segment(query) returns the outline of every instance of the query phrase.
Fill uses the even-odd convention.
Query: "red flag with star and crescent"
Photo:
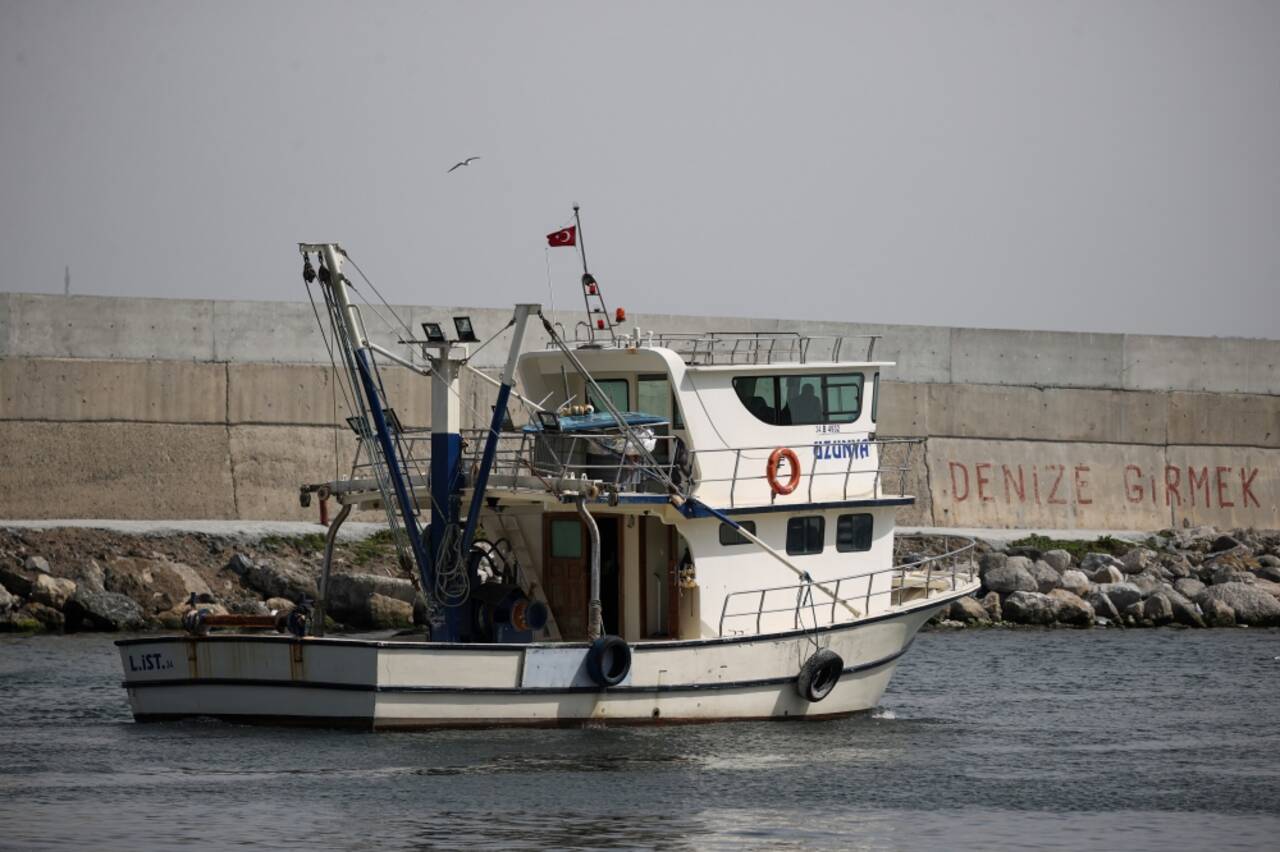
[[[548,245],[551,247],[572,246],[576,246],[576,226],[571,226],[547,235]]]

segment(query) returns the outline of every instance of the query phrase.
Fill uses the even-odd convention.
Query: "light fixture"
[[[430,343],[442,343],[446,342],[446,338],[440,324],[435,322],[422,322],[421,325],[427,341]]]
[[[458,342],[478,342],[470,318],[466,316],[456,316],[452,318],[458,335]]]

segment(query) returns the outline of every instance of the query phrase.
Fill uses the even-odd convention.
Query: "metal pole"
[[[591,546],[590,600],[588,611],[588,639],[593,641],[603,636],[602,611],[600,596],[600,539],[598,526],[586,507],[584,495],[579,494],[576,499],[577,510],[588,529]]]
[[[579,206],[575,204],[572,209],[574,213],[578,245],[582,261],[584,275],[588,274],[587,260],[585,253],[585,242],[581,225],[579,211]]]
[[[339,529],[352,510],[352,505],[345,503],[333,520],[327,532],[322,571],[318,590],[319,594],[316,609],[316,616],[312,623],[312,633],[316,636],[323,636],[327,605],[327,595],[333,554]]]

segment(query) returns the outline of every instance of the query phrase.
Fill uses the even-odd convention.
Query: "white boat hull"
[[[601,689],[588,678],[584,664],[588,646],[581,643],[538,643],[530,645],[477,645],[251,635],[133,639],[119,642],[131,707],[138,722],[205,716],[243,722],[347,726],[376,729],[488,726],[673,723],[728,720],[837,717],[871,709],[878,703],[900,658],[922,624],[957,594],[878,616],[814,631],[683,642],[648,642],[634,645],[630,674],[617,686]],[[845,666],[837,685],[819,702],[802,699],[795,686],[800,668],[817,644],[839,654]]]

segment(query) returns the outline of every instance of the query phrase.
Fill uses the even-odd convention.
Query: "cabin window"
[[[802,516],[790,518],[787,527],[786,550],[789,555],[805,555],[821,553],[823,549],[824,539],[824,516]]]
[[[625,379],[597,379],[595,383],[618,411],[630,411],[629,394],[629,382]],[[600,402],[597,390],[588,383],[587,388],[587,397],[589,404],[593,405],[596,411],[608,411],[607,407]]]
[[[758,419],[772,425],[813,425],[855,422],[860,415],[864,377],[862,373],[811,375],[741,376],[733,378],[733,387],[744,407]]]
[[[839,552],[860,552],[870,550],[872,542],[873,524],[873,516],[868,513],[840,515],[837,520],[837,526],[836,545]]]
[[[871,419],[873,424],[878,421],[877,415],[879,392],[879,374],[878,372],[873,375],[872,403],[871,412]]]
[[[683,428],[683,424],[673,390],[666,375],[642,375],[637,378],[637,411],[663,416],[677,429]]]
[[[748,539],[743,536],[735,529],[727,524],[722,523],[719,528],[719,543],[723,546],[730,546],[741,545],[750,543]],[[743,521],[738,524],[748,532],[755,536],[756,533],[756,525],[754,521]]]
[[[582,531],[579,520],[574,519],[552,519],[550,523],[550,557],[561,559],[580,559],[583,555]]]

